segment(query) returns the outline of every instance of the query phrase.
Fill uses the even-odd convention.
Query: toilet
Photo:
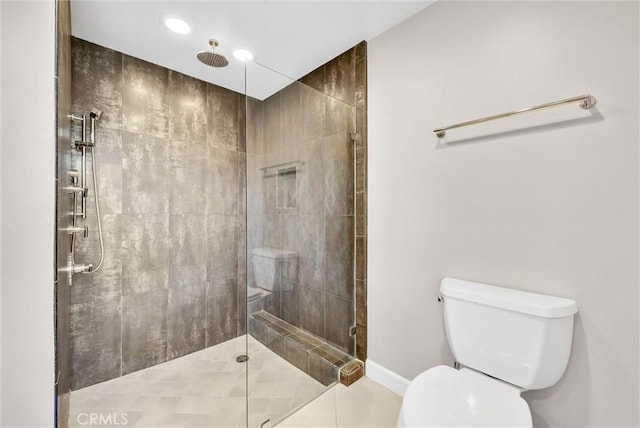
[[[266,247],[252,249],[252,256],[253,270],[255,281],[255,287],[248,287],[248,297],[249,301],[254,301],[274,291],[284,291],[291,288],[290,284],[297,281],[297,265],[298,253],[295,251]]]
[[[578,310],[576,302],[570,299],[533,293],[445,277],[440,288],[444,302],[444,321],[448,341],[459,369],[446,366],[437,366],[418,375],[405,391],[397,427],[532,427],[532,420],[529,406],[520,395],[523,391],[547,388],[555,384],[562,376],[568,363],[572,340],[574,315]]]

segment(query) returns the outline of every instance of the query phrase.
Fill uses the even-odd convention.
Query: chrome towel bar
[[[433,131],[438,138],[442,138],[446,135],[446,131],[452,129],[473,125],[524,113],[558,106],[571,103],[580,102],[579,106],[583,109],[589,109],[596,104],[596,99],[591,95],[587,94],[544,104],[500,114],[490,116],[440,128]]]

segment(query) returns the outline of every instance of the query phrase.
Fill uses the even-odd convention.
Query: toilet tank
[[[545,295],[449,278],[444,278],[441,284],[441,292],[444,297],[444,318],[447,337],[456,361],[463,365],[528,390],[546,388],[556,383],[565,371],[570,354],[573,330],[573,318],[578,309],[576,302],[570,299]]]
[[[270,291],[276,291],[277,288],[282,291],[289,287],[288,282],[295,281],[297,274],[297,263],[298,253],[295,251],[266,247],[252,249],[252,254],[255,283],[257,287]],[[281,280],[289,281],[283,284]],[[279,287],[275,286],[279,283]]]

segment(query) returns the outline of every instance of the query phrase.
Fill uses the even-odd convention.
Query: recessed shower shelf
[[[288,162],[260,168],[261,171],[263,171],[265,177],[273,176],[283,172],[286,173],[290,170],[294,172],[299,172],[305,164],[304,162],[300,161],[294,161],[292,162]]]

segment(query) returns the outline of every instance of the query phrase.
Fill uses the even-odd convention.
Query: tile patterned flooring
[[[249,388],[248,419],[249,427],[258,427],[266,419],[276,422],[326,390],[324,386],[267,348],[252,337],[248,336],[249,363],[236,363],[235,356],[245,353],[246,335],[153,367],[72,392],[71,401],[70,427],[102,426],[151,427],[245,427],[247,407],[245,399],[247,384]]]
[[[350,428],[395,428],[402,401],[402,397],[364,376],[349,387],[339,384],[332,387],[326,392],[278,424],[276,428],[327,428],[331,427]]]

